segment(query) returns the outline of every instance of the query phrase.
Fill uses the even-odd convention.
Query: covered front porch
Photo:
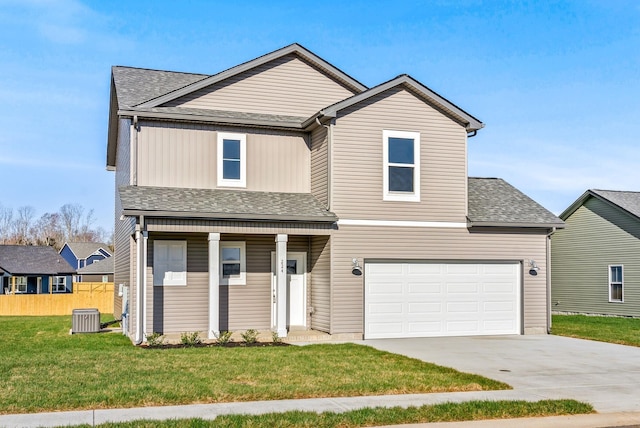
[[[129,302],[132,339],[139,343],[152,333],[161,333],[168,337],[198,331],[204,339],[214,340],[221,331],[241,332],[250,329],[266,332],[275,332],[281,338],[287,338],[293,331],[297,335],[311,331],[329,333],[330,266],[329,259],[331,227],[325,224],[303,225],[264,224],[260,227],[246,228],[220,222],[204,222],[196,229],[184,227],[179,220],[161,220],[146,219],[145,231],[137,231],[134,241],[137,263],[136,285],[129,291]],[[204,231],[213,229],[215,224],[216,232]]]

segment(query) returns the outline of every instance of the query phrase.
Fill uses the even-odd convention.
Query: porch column
[[[142,288],[143,308],[142,315],[143,339],[146,343],[146,336],[149,332],[147,329],[148,316],[147,315],[147,288],[148,284],[147,271],[148,262],[147,264],[148,256],[148,231],[142,231],[142,260],[141,264],[142,274]]]
[[[220,233],[208,233],[209,249],[209,258],[208,262],[209,266],[209,320],[208,339],[215,339],[219,332],[219,273],[220,259],[219,255],[220,249]]]
[[[287,336],[286,320],[287,308],[287,272],[286,268],[287,256],[287,247],[288,235],[284,234],[278,234],[276,237],[276,317],[276,331],[278,335],[283,338]]]

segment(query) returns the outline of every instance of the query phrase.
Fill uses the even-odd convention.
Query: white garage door
[[[365,338],[391,338],[481,335],[520,334],[520,263],[473,263],[440,264],[436,263],[367,263],[365,269]]]

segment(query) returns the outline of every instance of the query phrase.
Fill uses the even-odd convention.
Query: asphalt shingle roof
[[[468,218],[472,225],[480,226],[486,225],[523,226],[533,227],[537,226],[544,227],[563,227],[564,223],[555,215],[503,180],[498,178],[469,178],[468,185]]]
[[[95,261],[89,265],[81,268],[77,270],[77,274],[110,274],[114,273],[114,257],[109,257],[104,259]]]
[[[221,119],[233,119],[254,122],[271,122],[275,125],[280,123],[285,124],[295,124],[301,127],[303,122],[308,119],[304,117],[268,114],[244,112],[240,112],[217,110],[195,108],[175,107],[154,107],[152,108],[135,108],[135,111],[140,112],[168,113],[173,114],[184,114],[188,115],[214,118]]]
[[[0,245],[0,268],[5,271],[13,275],[25,275],[30,274],[35,275],[40,274],[45,275],[72,274],[76,271],[57,253],[53,247],[41,246]]]
[[[592,189],[589,191],[603,198],[625,210],[636,217],[640,218],[640,192],[626,191],[600,190],[596,189]]]
[[[112,72],[117,93],[118,105],[118,109],[126,109],[149,100],[186,86],[208,77],[209,75],[155,70],[118,66],[113,66]]]
[[[148,215],[190,217],[224,219],[239,219],[318,222],[333,222],[337,220],[335,214],[326,210],[325,206],[316,199],[313,195],[305,193],[289,193],[242,191],[211,189],[170,188],[135,186],[126,186],[118,188],[125,214],[134,215],[139,212]]]
[[[71,250],[78,259],[85,259],[95,253],[100,249],[102,249],[111,255],[108,245],[104,243],[82,242],[69,242],[65,244],[71,249]]]

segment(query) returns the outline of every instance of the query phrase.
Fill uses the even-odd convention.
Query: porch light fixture
[[[535,260],[529,260],[530,269],[529,272],[530,275],[535,276],[538,274],[539,268],[536,263]]]
[[[358,259],[357,258],[353,258],[352,261],[352,274],[356,276],[361,276],[362,274],[362,269],[359,265]]]

